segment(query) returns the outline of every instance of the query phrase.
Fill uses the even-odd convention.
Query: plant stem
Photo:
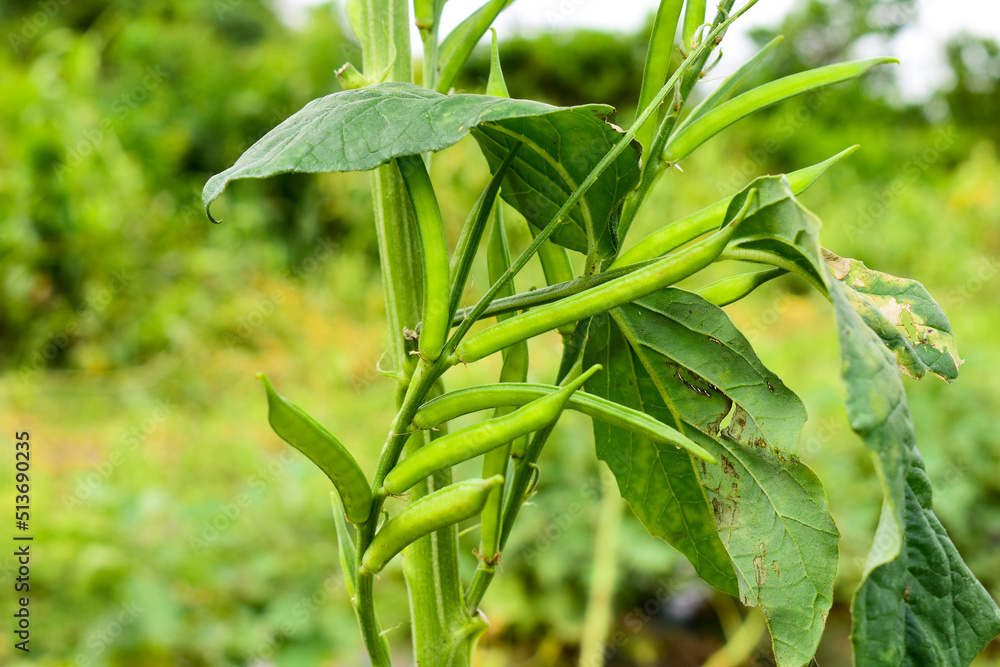
[[[372,191],[393,362],[403,373],[399,389],[399,409],[382,452],[372,488],[377,492],[408,439],[406,432],[416,410],[434,386],[446,367],[422,361],[414,367],[403,336],[404,324],[417,321],[420,302],[419,281],[412,280],[412,267],[422,265],[409,201],[395,162],[377,169],[372,176]],[[465,616],[458,570],[457,529],[452,526],[416,541],[404,554],[404,570],[409,591],[415,658],[423,666],[468,664],[474,643],[484,627],[482,621]],[[412,77],[409,37],[409,4],[407,0],[361,0],[361,16],[364,27],[362,41],[365,74],[372,80],[411,81]],[[387,644],[380,633],[374,605],[372,575],[359,574],[355,603],[364,642],[375,667],[391,665]],[[358,565],[373,537],[385,498],[377,493],[368,521],[359,526]],[[415,491],[415,495],[448,484],[451,471],[444,471]],[[435,47],[424,65],[433,77]],[[436,44],[436,26],[424,40]],[[456,660],[441,660],[448,653]],[[413,438],[415,446],[423,439]]]
[[[360,571],[357,582],[357,594],[355,600],[355,606],[363,639],[373,667],[390,667],[391,660],[387,643],[382,635],[375,613],[372,594],[374,576]]]
[[[617,570],[618,533],[622,515],[622,504],[615,477],[607,467],[600,466],[601,498],[599,521],[595,537],[594,557],[588,601],[581,636],[580,667],[601,667],[604,663],[604,653],[605,643],[612,619],[614,590]]]

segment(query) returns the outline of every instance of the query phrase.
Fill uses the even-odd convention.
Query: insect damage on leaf
[[[894,352],[898,365],[903,372],[915,378],[922,378],[928,370],[949,382],[957,378],[958,368],[961,364],[950,323],[942,310],[923,286],[918,282],[869,269],[861,261],[840,257],[823,248],[823,258],[834,278],[847,288],[843,291],[868,326],[876,332],[888,348]]]

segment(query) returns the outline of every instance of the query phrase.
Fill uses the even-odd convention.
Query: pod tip
[[[573,381],[569,382],[560,389],[564,390],[569,389],[571,393],[581,388],[589,378],[602,369],[601,364],[594,364],[575,379]]]

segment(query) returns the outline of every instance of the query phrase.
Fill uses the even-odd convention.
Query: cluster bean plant
[[[488,621],[479,604],[497,573],[519,512],[541,477],[538,457],[566,408],[591,416],[597,457],[609,467],[622,496],[648,531],[682,552],[705,583],[763,611],[779,667],[807,665],[815,655],[833,599],[839,536],[820,481],[795,452],[807,414],[799,398],[763,363],[723,309],[776,277],[789,273],[827,298],[834,313],[842,360],[841,377],[850,425],[870,452],[884,501],[867,564],[853,597],[851,639],[856,665],[967,666],[1000,631],[1000,610],[963,561],[932,509],[932,491],[917,444],[901,376],[955,379],[961,362],[947,317],[920,283],[874,270],[820,246],[820,222],[796,197],[857,147],[784,175],[762,175],[722,200],[636,240],[628,232],[655,187],[670,187],[685,159],[710,138],[751,113],[792,97],[852,79],[894,61],[878,58],[828,65],[743,90],[752,71],[781,41],[769,43],[707,94],[696,86],[716,60],[726,31],[755,1],[707,8],[705,0],[661,0],[653,23],[634,121],[626,131],[606,122],[612,108],[599,104],[563,107],[509,97],[494,36],[491,75],[482,92],[455,92],[456,75],[509,0],[489,0],[445,36],[439,29],[443,0],[354,0],[346,9],[363,54],[360,69],[348,63],[337,73],[345,90],[314,100],[269,132],[203,189],[205,211],[231,181],[292,172],[369,171],[389,333],[388,366],[398,402],[374,470],[365,471],[339,440],[261,376],[274,432],[312,460],[331,479],[342,569],[370,661],[380,667],[391,665],[392,655],[377,613],[378,572],[400,554],[409,593],[414,659],[422,667],[469,665]],[[433,154],[472,134],[492,174],[450,249],[429,168]],[[561,334],[562,356],[552,384],[527,384],[529,338]],[[502,354],[502,370],[496,384],[448,391],[448,372]],[[693,290],[675,286],[712,264],[760,264],[761,270],[737,274]],[[504,207],[518,211],[530,227],[531,243],[512,256]],[[548,285],[517,293],[512,280],[537,254]],[[458,553],[458,524],[470,519],[482,538],[474,555]],[[484,257],[490,285],[478,299],[466,302],[470,272]],[[481,477],[455,482],[454,465],[481,457]],[[411,57],[410,22],[418,27],[424,54],[417,72]],[[476,424],[449,431],[450,420],[482,412]],[[459,558],[478,559],[472,578],[460,577]],[[406,499],[405,507],[390,517],[383,506],[390,496]]]

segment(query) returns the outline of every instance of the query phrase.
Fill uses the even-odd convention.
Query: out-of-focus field
[[[60,8],[29,36],[22,25],[40,10],[31,2],[0,9],[0,28],[24,40],[0,51],[0,417],[7,440],[27,429],[32,442],[32,654],[15,655],[8,631],[0,649],[4,665],[353,665],[365,662],[339,569],[326,478],[271,434],[256,371],[267,371],[277,386],[351,445],[366,470],[372,469],[393,409],[393,384],[376,371],[386,339],[374,236],[364,175],[292,176],[234,185],[216,206],[224,224],[212,227],[198,209],[203,179],[227,166],[256,139],[311,98],[337,90],[333,67],[358,56],[327,8],[317,10],[306,27],[294,32],[256,1],[205,4],[167,0],[155,3],[75,3]],[[743,187],[753,176],[802,168],[857,142],[863,147],[802,197],[824,222],[824,245],[878,269],[921,280],[949,314],[965,364],[957,383],[907,381],[918,437],[935,489],[935,509],[978,578],[1000,599],[1000,301],[1000,170],[995,122],[998,66],[964,69],[958,54],[956,88],[937,97],[947,114],[887,105],[877,85],[847,86],[782,105],[727,132],[665,178],[627,242]],[[538,494],[519,520],[499,577],[483,603],[492,623],[479,659],[483,666],[573,664],[586,602],[599,484],[588,423],[570,414],[543,456]],[[727,309],[763,359],[805,401],[810,414],[801,454],[823,479],[842,538],[837,598],[818,659],[821,665],[850,665],[848,605],[869,547],[882,496],[867,455],[846,424],[832,317],[826,301],[785,277]],[[612,665],[621,665],[704,664],[743,612],[695,580],[690,565],[628,515],[621,530]],[[610,101],[623,109],[616,123],[630,120],[623,76],[638,82],[642,37],[584,39],[604,62],[590,77],[533,66],[582,49],[579,42],[546,38],[511,43],[507,74],[511,94],[566,103]],[[489,173],[473,142],[465,141],[434,158],[433,174],[452,242]],[[377,581],[379,610],[396,646],[405,647],[407,610],[402,575],[396,562]],[[550,381],[560,352],[556,333],[532,341],[531,381]],[[490,360],[456,371],[453,386],[495,381],[498,362]],[[16,564],[5,548],[0,559],[2,613],[9,618]],[[521,291],[544,282],[534,263],[517,281]],[[746,665],[771,665],[766,635]],[[473,529],[461,539],[470,573],[477,536]],[[0,488],[12,489],[13,454],[0,467]],[[976,664],[1000,665],[996,641]],[[524,248],[527,231],[513,218],[513,244]],[[481,61],[462,85],[477,92]],[[479,273],[468,298],[482,292],[487,276]],[[721,277],[738,267],[716,266],[707,278]]]

